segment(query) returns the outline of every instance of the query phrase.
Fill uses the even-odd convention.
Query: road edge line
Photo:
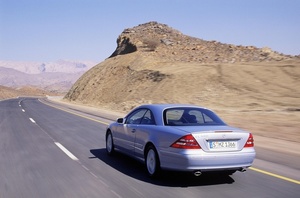
[[[279,175],[266,171],[256,168],[252,167],[249,167],[249,169],[260,173],[274,177],[287,181],[297,184],[299,184],[300,186],[300,181],[296,180],[286,177]]]

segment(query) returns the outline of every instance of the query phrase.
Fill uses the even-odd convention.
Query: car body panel
[[[186,152],[178,153],[177,151],[169,150],[161,150],[161,157],[160,164],[161,162],[161,167],[167,169],[191,171],[196,170],[201,170],[202,172],[207,171],[219,170],[234,169],[238,170],[242,168],[246,168],[252,165],[254,157],[255,157],[255,153],[253,149],[246,149],[242,152],[237,152],[217,153],[207,153],[200,149],[201,150],[189,150]]]

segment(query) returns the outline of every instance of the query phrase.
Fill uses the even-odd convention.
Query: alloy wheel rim
[[[147,157],[147,165],[148,171],[150,174],[154,174],[155,170],[156,162],[155,158],[155,154],[153,150],[151,150],[153,149],[149,150]]]

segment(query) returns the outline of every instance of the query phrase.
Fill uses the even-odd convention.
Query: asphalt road
[[[105,154],[105,129],[111,118],[107,115],[88,113],[54,104],[46,104],[35,98],[19,98],[0,101],[0,198],[4,198],[67,197],[77,198],[88,197],[122,197],[126,198],[145,197],[185,197],[198,197],[220,197],[224,198],[241,197],[300,198],[300,175],[299,158],[278,153],[274,153],[257,148],[257,157],[252,168],[243,173],[238,172],[231,176],[225,176],[218,174],[210,174],[196,177],[184,173],[164,171],[159,179],[149,179],[142,164],[121,154],[110,157]]]

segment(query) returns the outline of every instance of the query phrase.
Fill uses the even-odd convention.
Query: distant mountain
[[[32,74],[37,74],[47,72],[52,72],[73,73],[84,72],[86,71],[98,63],[90,61],[77,62],[75,61],[60,60],[53,62],[44,62],[14,61],[6,61],[0,60],[0,67],[2,67],[14,69],[25,73]]]
[[[50,91],[62,92],[66,92],[80,76],[96,64],[97,63],[91,62],[80,62],[61,60],[54,62],[33,62],[11,61],[0,61],[0,85],[15,88],[27,86],[33,86]]]

